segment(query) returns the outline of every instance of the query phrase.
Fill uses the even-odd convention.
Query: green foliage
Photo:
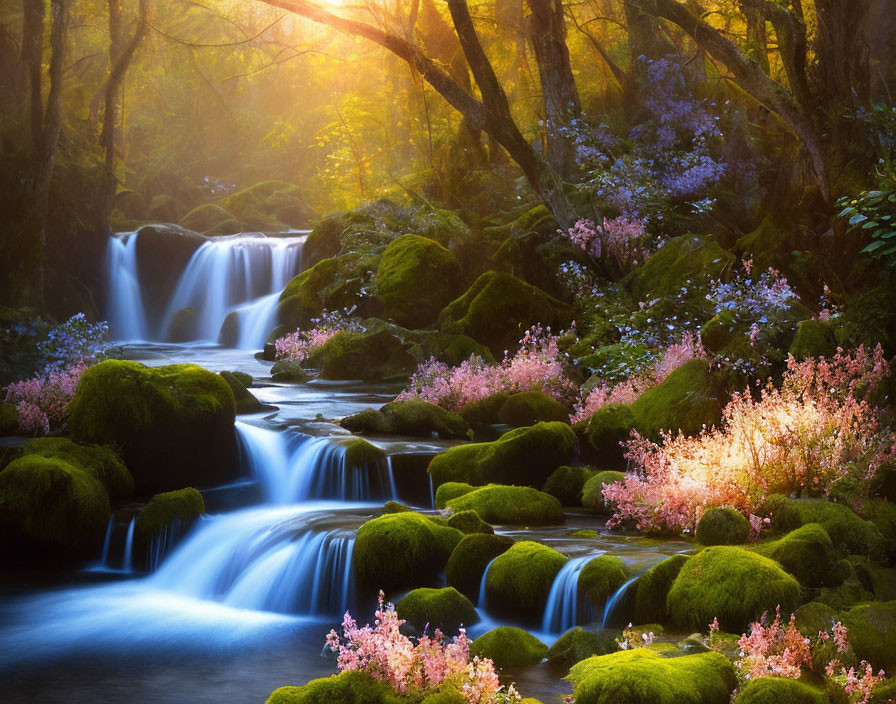
[[[870,254],[875,258],[884,259],[892,266],[896,261],[896,200],[896,179],[886,176],[881,179],[878,189],[863,191],[854,198],[841,198],[838,203],[842,208],[837,217],[846,221],[851,231],[863,236],[870,236],[872,241],[863,248],[862,252]]]
[[[706,546],[719,545],[737,545],[745,543],[749,536],[750,525],[747,519],[738,511],[729,507],[710,507],[702,515],[696,530],[696,540]]]
[[[419,588],[412,591],[402,598],[396,605],[397,616],[406,621],[419,632],[426,631],[431,634],[436,628],[447,634],[455,634],[461,626],[472,626],[479,621],[474,605],[453,586],[440,589],[430,588]]]
[[[483,520],[493,524],[536,525],[556,524],[565,522],[562,507],[554,497],[529,487],[506,486],[490,484],[447,501],[446,505],[456,511],[474,510]]]
[[[500,669],[511,667],[523,667],[537,664],[545,657],[548,651],[548,647],[534,636],[522,629],[505,626],[488,631],[474,640],[470,648],[471,655],[488,658],[494,661],[496,667]]]

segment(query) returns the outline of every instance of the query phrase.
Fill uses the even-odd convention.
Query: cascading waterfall
[[[492,563],[498,558],[493,558],[487,565],[482,576],[477,601],[477,608],[485,610],[486,608],[487,595],[486,588],[487,575]]]
[[[136,246],[138,237],[136,233],[130,232],[116,235],[110,238],[107,249],[106,262],[108,285],[106,316],[113,334],[120,339],[137,340],[148,339],[148,330],[138,275]]]
[[[580,574],[587,564],[601,553],[596,553],[569,559],[554,579],[549,593],[542,624],[542,630],[546,633],[563,633],[581,622],[587,622],[591,620],[590,605],[585,599],[580,607],[578,596],[579,589],[578,585]]]
[[[146,552],[145,561],[145,568],[147,572],[153,572],[157,569],[169,552],[175,548],[186,532],[187,526],[180,519],[175,519],[164,527],[161,531],[152,538]]]
[[[128,572],[133,571],[133,547],[134,533],[136,522],[136,516],[133,516],[129,524],[125,540],[124,554],[122,568],[123,570]]]
[[[625,582],[606,602],[602,617],[601,628],[605,628],[609,627],[613,613],[618,603],[621,599],[630,585],[637,581],[639,575]]]

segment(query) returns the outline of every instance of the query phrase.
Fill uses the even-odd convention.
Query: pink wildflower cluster
[[[857,671],[855,667],[846,668],[835,659],[829,662],[825,671],[827,675],[843,686],[845,692],[855,704],[868,704],[873,690],[876,686],[885,680],[885,673],[882,669],[875,675],[872,666],[866,661],[862,660]]]
[[[418,367],[407,388],[395,400],[421,399],[451,410],[457,410],[469,403],[482,400],[498,393],[513,393],[532,390],[540,390],[564,402],[572,398],[576,387],[567,377],[558,344],[561,335],[552,335],[550,329],[537,325],[526,331],[518,350],[511,358],[507,352],[501,364],[491,366],[476,355],[454,368],[433,358]]]
[[[607,258],[613,259],[623,274],[627,273],[644,262],[653,251],[644,244],[645,234],[644,223],[640,220],[621,216],[611,220],[604,218],[602,224],[596,225],[591,219],[580,219],[567,232],[569,240],[596,259]]]
[[[17,382],[7,386],[4,401],[15,406],[18,413],[20,431],[35,434],[48,434],[51,428],[62,423],[67,416],[69,403],[73,397],[81,376],[88,366],[84,359],[63,367],[49,367],[42,373],[30,379]]]
[[[588,419],[604,406],[617,403],[631,403],[649,388],[661,382],[673,371],[692,359],[705,357],[705,353],[698,337],[686,332],[680,343],[670,345],[655,362],[653,366],[628,379],[615,384],[602,384],[594,387],[584,399],[580,400],[571,416],[572,424]]]
[[[731,506],[748,516],[757,512],[765,496],[772,494],[826,493],[837,479],[854,476],[863,487],[884,463],[896,456],[896,435],[878,424],[877,415],[863,396],[889,371],[880,348],[870,354],[861,347],[851,354],[840,351],[830,360],[789,361],[780,389],[768,383],[756,397],[750,391],[734,394],[724,410],[722,427],[705,430],[695,437],[667,433],[658,445],[634,433],[626,454],[637,469],[623,481],[605,486],[602,495],[616,508],[608,527],[632,520],[642,530],[677,531],[692,530],[707,506]]]
[[[339,332],[348,332],[362,330],[361,326],[350,317],[354,309],[343,312],[324,313],[322,317],[311,321],[316,325],[308,330],[298,329],[294,332],[277,339],[274,344],[276,358],[288,360],[294,362],[302,362]]]
[[[332,629],[326,639],[327,646],[337,655],[339,671],[362,671],[377,679],[385,681],[397,692],[403,694],[425,694],[444,688],[457,688],[468,704],[503,704],[520,701],[520,697],[512,685],[506,689],[501,685],[493,662],[489,659],[476,657],[469,660],[469,643],[463,629],[449,642],[437,628],[432,637],[424,635],[414,641],[401,633],[400,628],[404,621],[398,618],[392,603],[384,604],[384,593],[380,591],[375,625],[359,627],[348,611],[344,616],[342,637]]]

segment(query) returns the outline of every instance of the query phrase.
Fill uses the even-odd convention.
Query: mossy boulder
[[[813,601],[803,605],[795,611],[795,625],[801,634],[815,639],[820,631],[829,631],[839,619],[837,611],[825,604]]]
[[[797,511],[801,524],[812,523],[819,523],[829,535],[835,548],[845,555],[853,554],[878,559],[886,552],[883,537],[875,524],[863,519],[847,506],[822,499],[817,500],[800,500],[788,502]]]
[[[568,670],[575,664],[589,657],[609,654],[618,650],[618,645],[616,638],[619,632],[615,630],[605,629],[594,631],[576,627],[561,635],[549,649],[547,653],[547,658],[550,663]]]
[[[653,566],[637,579],[633,586],[633,622],[638,624],[659,623],[664,623],[668,622],[667,600],[668,594],[674,582],[682,568],[689,558],[684,555],[678,554],[665,559]]]
[[[534,390],[514,394],[509,396],[498,412],[498,418],[501,423],[515,427],[531,426],[539,422],[558,422],[569,423],[569,409],[551,396],[541,391]]]
[[[517,542],[493,561],[486,576],[486,597],[489,611],[501,614],[512,614],[515,618],[533,622],[540,622],[553,581],[568,559],[565,555],[547,546],[531,541]]]
[[[878,530],[883,538],[885,558],[891,565],[896,564],[896,504],[889,500],[882,500],[874,499],[862,503],[858,510],[862,518],[872,523]]]
[[[453,448],[435,457],[428,468],[435,484],[453,481],[482,485],[490,482],[512,484],[524,484],[539,488],[558,466],[570,464],[577,446],[577,439],[568,425],[558,422],[550,422],[513,430],[494,442],[465,445]]]
[[[701,359],[695,359],[686,363],[668,375],[664,381],[646,391],[630,405],[636,421],[636,426],[640,433],[649,438],[658,439],[664,430],[692,435],[699,433],[703,426],[712,426],[718,423],[721,417],[721,405],[714,391],[708,361]]]
[[[815,358],[823,356],[829,359],[835,355],[837,348],[837,341],[832,327],[827,323],[815,320],[806,320],[798,323],[795,336],[788,351],[798,362],[808,358]]]
[[[394,691],[387,682],[377,679],[362,671],[347,671],[340,674],[313,680],[302,686],[287,686],[276,689],[268,698],[265,704],[333,704],[340,703],[363,704],[408,704],[408,700]]]
[[[721,545],[739,545],[748,541],[750,526],[746,517],[734,508],[723,506],[721,507],[711,507],[705,510],[698,523],[695,536],[698,542],[706,546]]]
[[[310,269],[322,260],[333,258],[339,255],[341,250],[341,235],[346,226],[345,221],[339,216],[330,216],[317,222],[307,237],[302,250],[303,265],[305,269]]]
[[[235,415],[234,398],[230,387],[222,377],[195,365],[181,364],[151,368],[132,361],[107,360],[84,371],[70,406],[69,427],[74,438],[87,443],[114,445],[119,450],[134,479],[136,490],[141,493],[164,491],[193,485],[204,486],[220,484],[238,476],[236,440],[233,423]]]
[[[439,589],[433,588],[419,588],[412,591],[402,598],[396,605],[397,615],[420,633],[427,632],[431,634],[436,628],[447,634],[456,634],[460,627],[473,625],[479,621],[479,617],[471,601],[452,586]]]
[[[270,370],[271,374],[271,379],[276,382],[285,383],[302,383],[307,382],[310,378],[309,372],[303,368],[300,363],[287,359],[277,360]]]
[[[828,704],[829,700],[822,691],[800,680],[796,680],[783,677],[761,677],[747,682],[734,700],[735,704],[781,704],[785,702],[789,704]]]
[[[19,415],[17,409],[14,405],[6,403],[0,403],[0,436],[13,435],[18,434],[19,430]]]
[[[547,479],[544,484],[543,491],[557,498],[563,506],[581,506],[583,502],[583,488],[588,480],[595,474],[594,469],[587,467],[577,467],[563,466],[554,471]]]
[[[169,322],[165,333],[166,339],[172,342],[187,342],[195,339],[197,327],[199,319],[199,311],[197,307],[193,306],[187,306],[176,311]]]
[[[725,309],[716,314],[700,329],[700,340],[705,349],[714,354],[720,354],[732,341],[737,333],[744,333],[736,316],[732,311]]]
[[[578,704],[727,704],[737,683],[734,668],[728,658],[720,653],[710,652],[667,658],[648,648],[635,649],[588,658],[573,666],[567,678],[574,686],[573,697]]]
[[[558,500],[554,497],[529,487],[506,486],[490,484],[447,501],[446,505],[456,512],[473,510],[485,521],[492,524],[535,525],[559,524],[565,522],[562,507]]]
[[[166,303],[171,297],[183,271],[194,253],[209,240],[200,234],[176,225],[161,224],[144,226],[137,231],[136,254],[142,297],[145,307],[152,313],[160,317],[165,313]]]
[[[340,332],[311,354],[303,365],[320,370],[321,378],[341,380],[348,379],[377,380],[399,376],[408,376],[417,368],[417,362],[408,352],[409,344],[387,330],[375,332]]]
[[[298,186],[277,180],[267,180],[230,194],[216,201],[215,204],[226,210],[236,218],[256,229],[269,232],[283,231],[290,227],[304,227],[318,216],[302,201]],[[281,216],[290,222],[281,221]]]
[[[821,525],[816,523],[805,525],[776,540],[757,546],[756,551],[771,558],[777,562],[788,572],[797,578],[804,587],[820,587],[824,586],[835,587],[841,584],[846,576],[838,564],[840,558],[827,533]]]
[[[435,508],[439,509],[443,509],[447,507],[448,501],[473,491],[477,488],[472,485],[459,482],[448,482],[441,485],[436,489],[435,498]]]
[[[660,297],[674,295],[689,282],[703,276],[714,278],[722,278],[732,270],[737,260],[735,256],[721,247],[713,235],[698,236],[684,235],[670,240],[654,254],[641,266],[635,268],[622,282],[636,300],[645,301]]]
[[[198,206],[185,215],[179,223],[184,227],[197,232],[205,232],[210,230],[224,221],[233,219],[233,216],[225,209],[217,205],[211,203],[207,203]]]
[[[573,315],[571,307],[506,272],[489,271],[480,276],[467,292],[446,306],[439,315],[439,327],[446,332],[464,334],[486,345],[496,357],[503,357],[504,351],[516,348],[525,331],[533,325],[540,324],[559,331],[571,322]]]
[[[454,549],[445,567],[445,573],[448,584],[470,597],[476,599],[478,595],[483,573],[491,561],[508,550],[515,543],[510,537],[478,533],[474,533],[463,538]]]
[[[340,423],[344,428],[357,433],[405,435],[424,437],[436,435],[443,438],[465,438],[470,427],[460,416],[435,404],[420,400],[411,399],[403,401],[394,401],[386,404],[378,410],[368,409],[343,419]]]
[[[578,588],[588,599],[596,610],[602,609],[608,600],[626,581],[627,576],[625,566],[619,558],[611,555],[602,555],[586,563],[579,576]]]
[[[127,468],[117,454],[110,447],[94,445],[80,445],[66,438],[56,437],[31,439],[23,448],[24,455],[37,455],[48,458],[58,458],[93,476],[101,482],[112,498],[122,498],[130,496],[134,490],[134,481]]]
[[[404,588],[438,583],[438,577],[455,547],[465,537],[461,531],[437,523],[417,513],[404,512],[384,515],[373,519],[362,525],[358,532],[353,555],[355,569],[361,588],[370,591],[382,589],[388,593]]]
[[[259,412],[264,409],[263,405],[246,387],[245,382],[238,377],[235,373],[227,371],[221,371],[220,375],[227,383],[234,395],[235,409],[236,414],[247,414]]]
[[[849,629],[849,639],[857,658],[868,661],[876,671],[881,668],[891,673],[896,667],[896,601],[891,601],[856,605],[841,615],[842,623]]]
[[[454,255],[444,247],[431,239],[409,233],[394,240],[384,250],[377,272],[378,294],[384,305],[386,314],[399,324],[411,328],[418,328],[434,322],[442,308],[454,299],[460,291],[462,273],[460,265]]]
[[[476,638],[471,645],[470,650],[471,655],[492,659],[498,669],[502,669],[510,667],[524,667],[534,665],[542,661],[547,653],[548,647],[529,632],[518,628],[503,626],[491,630]]]
[[[189,487],[184,489],[157,494],[137,514],[134,527],[135,548],[138,554],[143,554],[154,538],[170,527],[177,525],[182,529],[186,529],[198,518],[205,513],[205,504],[202,496],[195,488]]]
[[[582,490],[582,505],[595,510],[601,513],[608,513],[613,509],[607,503],[603,495],[603,488],[610,484],[623,481],[626,473],[617,471],[600,471],[592,474],[584,484]]]
[[[439,361],[451,366],[458,366],[472,357],[477,357],[490,364],[495,362],[494,357],[489,349],[466,335],[445,333],[434,330],[416,331],[410,352],[417,360],[426,361],[433,357]]]
[[[82,557],[90,554],[102,544],[103,536],[110,517],[109,496],[103,484],[91,473],[58,457],[45,457],[38,454],[26,454],[8,464],[0,473],[0,553],[7,552],[28,558],[31,550],[54,552],[71,557]]]
[[[500,410],[510,397],[507,393],[499,392],[478,401],[469,402],[459,409],[458,414],[471,424],[493,425],[500,423],[499,416]]]
[[[339,443],[344,449],[343,461],[346,469],[351,470],[357,468],[370,470],[379,467],[385,467],[387,460],[386,453],[381,449],[363,439],[357,438],[350,438]]]
[[[494,530],[491,525],[483,520],[475,510],[464,510],[453,514],[447,518],[447,522],[448,526],[455,528],[466,534],[480,533],[493,534]]]
[[[582,430],[582,436],[592,450],[596,461],[601,466],[610,469],[617,469],[624,468],[626,464],[622,443],[631,439],[631,431],[637,424],[630,405],[618,403],[605,406],[592,415],[584,424]]]
[[[782,613],[790,613],[800,604],[801,589],[797,580],[786,572],[774,561],[743,548],[728,546],[716,546],[707,548],[689,559],[682,567],[667,596],[667,607],[670,619],[675,626],[685,629],[701,630],[716,617],[724,631],[743,632],[749,623],[755,621],[766,611],[772,612],[780,605]]]

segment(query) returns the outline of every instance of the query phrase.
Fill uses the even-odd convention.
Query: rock
[[[341,443],[344,448],[344,461],[345,469],[349,470],[357,468],[368,470],[374,469],[380,467],[385,468],[387,463],[387,458],[386,454],[383,450],[360,438],[351,438]]]
[[[214,203],[230,213],[239,220],[260,231],[278,232],[289,228],[276,216],[279,211],[287,215],[296,224],[290,223],[291,227],[305,227],[316,215],[305,205],[299,196],[299,188],[295,185],[275,180],[261,182],[242,190],[228,195]],[[295,213],[286,206],[296,206],[306,210]]]
[[[686,363],[674,371],[662,382],[644,392],[630,407],[636,421],[636,426],[641,434],[652,439],[658,439],[664,430],[679,431],[689,435],[695,435],[705,426],[713,426],[721,420],[721,406],[712,388],[709,365],[704,359],[695,359]]]
[[[495,664],[496,668],[501,669],[512,667],[524,667],[537,664],[544,659],[549,648],[534,636],[522,629],[506,626],[502,626],[491,630],[476,638],[471,645],[470,652],[472,656],[477,656],[491,659]]]
[[[118,448],[134,479],[136,491],[145,494],[193,486],[219,485],[238,476],[236,438],[233,424],[235,415],[233,394],[224,378],[195,365],[181,364],[151,368],[132,361],[107,360],[88,369],[82,376],[70,406],[69,427],[74,438],[83,442],[114,445]]]
[[[705,549],[686,562],[675,579],[667,597],[667,607],[671,623],[683,629],[702,630],[717,617],[722,629],[729,632],[743,632],[751,622],[757,621],[764,611],[773,612],[778,605],[784,614],[792,612],[800,603],[801,591],[799,583],[772,560],[742,548],[727,546],[713,546]]]
[[[515,543],[510,537],[479,533],[474,533],[463,538],[454,549],[445,567],[445,573],[448,584],[454,587],[472,599],[477,599],[483,574],[488,564],[494,559],[508,550]]]
[[[321,704],[325,702],[363,704],[407,704],[407,699],[395,692],[387,682],[377,679],[362,671],[347,671],[340,674],[312,680],[302,686],[287,686],[276,689],[267,699],[266,704]]]
[[[371,593],[381,588],[388,593],[404,588],[437,583],[440,574],[453,550],[464,536],[460,531],[434,522],[417,513],[404,512],[384,515],[373,519],[362,525],[358,532],[354,550],[354,561],[357,578],[362,588]]]
[[[247,414],[259,412],[264,409],[263,405],[246,387],[243,381],[237,377],[235,373],[227,371],[223,371],[219,373],[229,385],[234,396],[236,414]]]
[[[439,315],[439,326],[445,332],[464,334],[488,346],[496,357],[503,357],[505,350],[515,349],[524,332],[533,325],[540,324],[559,331],[571,322],[573,315],[571,307],[513,276],[504,272],[489,271],[478,278],[468,291],[445,307]]]
[[[500,410],[510,397],[510,395],[502,392],[499,392],[483,399],[465,404],[457,413],[471,424],[493,425],[500,423],[499,416]]]
[[[459,292],[462,273],[460,265],[454,255],[435,241],[418,235],[408,234],[395,239],[386,248],[380,260],[377,275],[378,294],[384,305],[386,314],[399,324],[411,328],[419,328],[434,322],[442,308],[454,299]]]
[[[602,555],[586,563],[579,576],[578,588],[589,600],[595,609],[600,612],[608,601],[627,580],[626,570],[624,565],[620,559],[611,555]]]
[[[195,339],[199,315],[199,310],[194,306],[188,306],[177,311],[173,316],[166,331],[166,335],[169,340],[173,342],[186,342]]]
[[[422,363],[434,357],[439,361],[451,366],[458,366],[472,357],[477,357],[490,364],[496,363],[494,357],[488,348],[465,335],[444,333],[437,331],[418,331],[410,351],[413,356]]]
[[[675,657],[665,657],[647,648],[636,649],[588,658],[574,665],[567,677],[575,686],[573,696],[578,704],[703,704],[728,704],[731,691],[736,687],[737,681],[732,663],[721,653],[711,652]]]
[[[137,232],[136,255],[140,285],[144,306],[157,317],[161,318],[179,280],[189,261],[198,249],[208,241],[206,237],[176,225],[168,224],[142,226]]]
[[[481,519],[477,512],[473,510],[465,510],[452,514],[447,520],[448,526],[455,528],[466,534],[480,533],[489,534],[493,534],[494,530],[491,525]]]
[[[506,486],[490,484],[447,501],[447,506],[455,511],[474,510],[484,520],[492,524],[535,525],[559,524],[564,522],[563,510],[558,500],[554,497],[529,487]]]
[[[510,395],[500,409],[498,413],[498,418],[501,423],[515,427],[531,426],[541,422],[555,422],[569,423],[570,410],[555,399],[541,391],[527,391]]]
[[[211,203],[207,203],[198,206],[185,215],[180,222],[182,226],[190,230],[203,233],[226,221],[234,218],[226,209]]]
[[[748,541],[750,526],[746,517],[738,511],[730,507],[711,507],[705,510],[698,523],[695,536],[698,542],[706,546],[721,545],[739,545]]]
[[[780,534],[792,531],[803,524],[798,510],[794,502],[782,494],[772,494],[764,500],[761,510],[761,515],[769,517],[770,521],[770,528],[773,533]]]
[[[854,606],[841,616],[842,623],[848,628],[850,642],[857,658],[871,663],[875,670],[884,669],[891,673],[896,667],[896,601],[878,602]]]
[[[23,448],[24,455],[36,455],[51,459],[60,459],[91,475],[101,482],[111,498],[126,498],[134,492],[134,480],[119,456],[109,447],[94,445],[80,445],[66,438],[56,437],[45,437],[30,440]]]
[[[494,442],[458,446],[436,456],[430,464],[429,471],[436,485],[449,481],[460,481],[479,485],[489,483],[524,484],[539,488],[558,466],[569,464],[577,447],[576,437],[568,425],[556,421],[513,430]]]
[[[489,613],[506,614],[528,622],[540,622],[553,581],[568,559],[561,553],[547,546],[531,541],[517,542],[492,562],[486,577],[486,594]]]
[[[202,233],[208,237],[229,236],[246,232],[252,229],[249,225],[238,220],[232,218],[223,221]]]
[[[667,597],[672,585],[682,568],[689,558],[684,555],[678,554],[665,559],[655,565],[645,572],[633,585],[634,599],[633,607],[634,611],[633,622],[638,624],[657,623],[664,623],[668,622]]]
[[[174,223],[179,220],[181,211],[177,201],[173,196],[166,194],[161,194],[153,197],[151,200],[147,210],[147,219],[161,223]]]
[[[408,353],[408,344],[388,331],[366,333],[340,332],[315,351],[305,362],[304,366],[319,369],[322,379],[346,379],[379,380],[401,376],[408,376],[417,368],[417,361]]]
[[[548,650],[547,658],[550,663],[567,670],[577,663],[592,656],[609,654],[618,650],[618,645],[616,638],[619,632],[615,630],[605,629],[595,631],[585,630],[580,627],[576,627],[564,633]]]
[[[446,509],[448,501],[473,491],[477,488],[469,484],[458,482],[448,482],[441,485],[436,489],[435,500],[435,509]]]
[[[734,701],[735,704],[780,704],[784,702],[788,704],[828,704],[829,700],[824,692],[800,680],[796,680],[783,677],[761,677],[747,682]]]
[[[588,479],[596,473],[594,469],[586,467],[577,467],[563,466],[554,471],[547,479],[544,484],[543,491],[557,498],[563,506],[581,506],[583,502],[582,491]]]
[[[430,437],[434,435],[445,438],[465,438],[469,430],[467,423],[458,415],[426,401],[412,399],[404,401],[394,401],[386,404],[377,411],[368,409],[343,419],[339,424],[350,431],[360,433],[406,435],[422,437]]]
[[[815,639],[820,631],[829,631],[839,619],[837,612],[832,608],[819,602],[808,602],[795,611],[795,625],[801,634]]]
[[[384,513],[399,513],[410,512],[414,511],[410,507],[395,501],[389,499],[384,505]]]
[[[473,603],[453,587],[446,587],[441,589],[429,588],[419,588],[412,591],[402,598],[396,605],[397,614],[420,633],[424,632],[432,634],[436,628],[448,635],[456,634],[461,626],[472,626],[480,620]]]
[[[862,518],[872,523],[879,531],[883,539],[883,549],[887,563],[891,565],[896,564],[896,504],[889,500],[873,499],[862,503],[859,509]]]
[[[592,415],[585,423],[582,436],[592,450],[596,460],[601,466],[610,469],[622,469],[626,467],[625,451],[621,443],[631,440],[631,431],[637,424],[630,405],[618,403],[605,406]]]
[[[340,236],[345,227],[343,219],[337,216],[331,216],[317,222],[305,241],[302,253],[303,267],[308,270],[321,261],[336,257],[340,254],[341,248]]]
[[[154,538],[174,524],[179,524],[184,530],[206,511],[202,495],[194,488],[183,489],[154,495],[147,505],[140,510],[136,517],[134,528],[134,543],[137,554],[144,554]]]
[[[880,559],[885,553],[884,539],[879,530],[872,522],[863,520],[847,506],[826,500],[806,500],[790,501],[789,505],[796,509],[801,524],[812,523],[819,523],[829,535],[835,548],[845,555],[854,554],[869,556],[873,559]]]
[[[291,361],[286,359],[276,361],[271,370],[271,377],[273,381],[283,383],[302,383],[307,382],[310,378],[309,372],[302,368],[300,363]]]
[[[801,584],[806,587],[839,586],[849,574],[838,567],[839,556],[833,546],[828,534],[819,523],[805,525],[774,541],[757,546],[756,551],[771,558],[777,562],[788,572],[798,579]]]
[[[804,320],[798,324],[795,337],[789,348],[789,352],[798,362],[810,357],[814,358],[821,357],[832,358],[837,352],[837,341],[832,327],[827,323],[814,320]]]
[[[593,509],[601,513],[608,513],[612,512],[612,507],[607,504],[602,492],[604,486],[625,480],[625,472],[611,471],[602,471],[592,474],[584,484],[581,493],[581,501],[583,506]]]
[[[82,557],[92,554],[101,544],[110,516],[109,497],[103,485],[95,476],[58,457],[46,457],[36,454],[28,454],[14,460],[0,472],[0,553],[8,553],[31,559],[33,551],[58,553],[66,557]]]

